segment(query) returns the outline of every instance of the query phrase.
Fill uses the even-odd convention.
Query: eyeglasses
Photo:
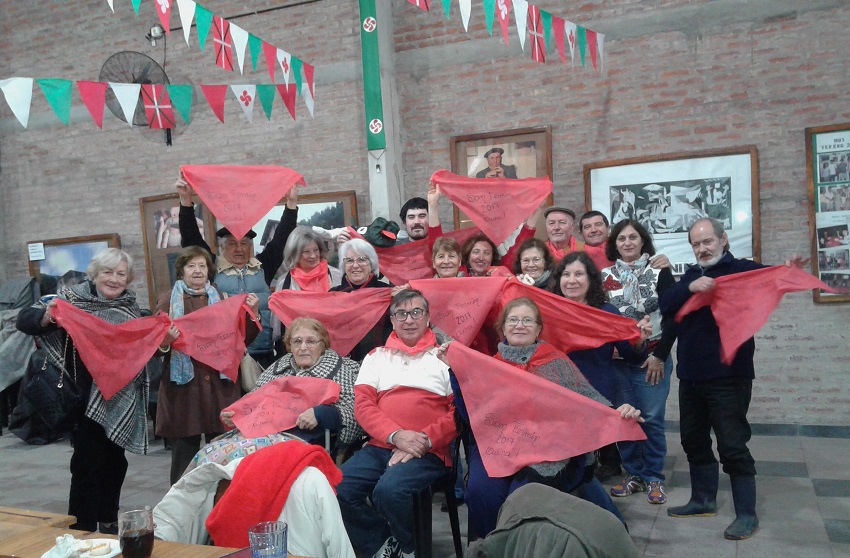
[[[421,308],[415,308],[411,311],[403,310],[398,310],[392,314],[398,322],[402,322],[406,321],[409,315],[414,321],[421,319],[425,314],[425,310]]]
[[[290,345],[293,347],[297,347],[303,345],[301,344],[305,345],[309,348],[314,348],[318,346],[323,341],[313,338],[305,339],[299,338],[295,338],[290,341]]]
[[[524,258],[520,260],[521,265],[535,264],[535,265],[540,263],[543,259],[540,257],[535,257],[531,258]]]
[[[354,258],[343,258],[343,262],[346,267],[355,263],[360,266],[364,266],[370,264],[370,260],[366,257],[361,256]]]
[[[514,317],[510,317],[506,319],[505,324],[511,327],[515,327],[521,324],[524,326],[531,326],[536,324],[538,322],[533,318],[529,317],[525,317],[521,319]]]

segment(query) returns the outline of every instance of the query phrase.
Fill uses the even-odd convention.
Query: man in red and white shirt
[[[451,461],[449,445],[456,436],[453,397],[447,365],[437,358],[437,340],[429,325],[429,304],[420,291],[403,290],[394,297],[390,307],[393,330],[385,346],[373,350],[363,361],[355,387],[355,418],[371,437],[369,442],[342,465],[343,481],[337,488],[338,500],[349,537],[356,551],[364,555],[384,558],[414,555],[412,494],[423,490],[447,474]],[[372,506],[366,501],[371,496]]]

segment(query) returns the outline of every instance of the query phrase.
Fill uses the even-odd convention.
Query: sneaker
[[[610,495],[617,497],[626,497],[638,492],[646,491],[647,487],[645,482],[640,477],[628,474],[620,484],[613,486],[610,490]]]
[[[399,558],[402,553],[398,541],[391,535],[384,543],[380,549],[373,555],[373,558]]]
[[[663,504],[667,502],[666,489],[663,481],[650,481],[648,484],[648,488],[647,501],[651,504]]]

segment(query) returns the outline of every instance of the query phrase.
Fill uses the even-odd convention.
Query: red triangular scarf
[[[223,301],[205,307],[175,319],[174,323],[181,335],[172,343],[172,347],[205,364],[225,375],[233,382],[237,381],[240,363],[245,351],[245,333],[246,317],[244,304],[248,295],[244,293],[229,297]]]
[[[524,370],[467,348],[457,343],[451,343],[448,350],[449,363],[460,384],[472,427],[486,471],[490,477],[503,477],[514,474],[524,466],[549,461],[558,461],[589,452],[617,441],[647,439],[637,421],[623,419],[617,411]]]
[[[76,81],[82,99],[84,103],[98,127],[102,129],[105,98],[105,93],[109,83],[86,81]]]
[[[431,322],[463,344],[469,346],[483,325],[492,307],[498,300],[505,283],[505,278],[478,277],[427,279],[410,281],[411,288],[420,290],[428,301],[431,309],[430,316]]]
[[[293,119],[296,119],[295,107],[296,103],[296,96],[297,92],[296,88],[296,84],[294,81],[290,84],[278,84],[277,88],[282,99],[290,114]]]
[[[235,403],[224,409],[235,413],[232,419],[237,428],[246,436],[250,438],[264,436],[274,433],[286,431],[296,426],[298,416],[305,411],[316,406],[333,403],[338,400],[340,392],[340,384],[328,379],[308,377],[284,376],[271,381],[241,398]]]
[[[721,360],[727,365],[731,364],[740,346],[756,334],[765,323],[785,293],[816,289],[835,292],[832,288],[800,268],[781,265],[715,278],[716,288],[707,292],[693,294],[676,315],[676,321],[681,322],[682,318],[692,312],[705,306],[709,306],[719,329],[721,341]]]
[[[412,347],[409,346],[402,341],[394,331],[390,334],[384,347],[401,351],[413,356],[417,355],[437,346],[436,334],[429,327],[421,339]]]
[[[220,122],[224,123],[224,106],[226,94],[229,86],[225,85],[201,85],[202,92],[207,100],[210,107]]]
[[[237,238],[241,238],[275,205],[288,193],[295,184],[304,184],[303,176],[290,168],[278,166],[197,165],[183,165],[180,170],[201,199],[218,219]]]
[[[288,326],[298,317],[311,317],[320,321],[327,329],[331,339],[331,347],[341,355],[348,355],[386,312],[392,299],[391,288],[363,288],[350,293],[336,292],[315,292],[284,290],[273,293],[269,301],[269,307],[284,325]]]
[[[608,342],[623,340],[633,342],[641,338],[635,320],[612,314],[603,310],[575,302],[535,287],[527,285],[515,280],[506,282],[500,303],[500,308],[513,299],[524,297],[531,298],[540,309],[544,324],[540,337],[553,345],[564,353],[585,349],[598,347]]]
[[[323,473],[333,488],[342,481],[342,474],[323,447],[292,441],[279,443],[262,449],[243,458],[236,470],[231,483],[224,495],[212,510],[206,521],[206,527],[216,545],[237,548],[249,547],[248,528],[260,522],[277,520],[287,500],[291,487],[302,471],[309,466],[315,467]]]
[[[523,179],[493,178],[484,179],[463,177],[444,170],[439,170],[432,175],[431,180],[440,187],[441,192],[467,214],[474,223],[492,240],[497,244],[502,243],[548,196],[552,191],[552,183],[548,177]]]
[[[432,246],[435,239],[430,237],[425,239],[410,242],[386,248],[375,247],[380,263],[380,271],[395,285],[403,285],[411,280],[429,278],[433,277],[435,273],[432,266]],[[469,227],[446,233],[442,236],[453,237],[462,247],[467,239],[482,231],[475,227]],[[352,238],[364,238],[349,226],[349,233]]]
[[[297,283],[301,290],[313,292],[327,292],[330,288],[330,283],[327,260],[323,260],[312,270],[308,272],[296,266],[290,272],[293,280]]]
[[[75,347],[104,398],[108,400],[133,380],[145,366],[165,337],[170,324],[168,317],[163,314],[155,316],[133,319],[121,324],[114,325],[75,307],[62,299],[57,299],[57,304],[53,311],[53,315],[59,325],[66,330],[73,340]]]
[[[153,84],[142,84],[141,89],[142,101],[149,124],[152,129],[167,129],[174,128],[175,124],[175,120],[168,91],[165,85]]]

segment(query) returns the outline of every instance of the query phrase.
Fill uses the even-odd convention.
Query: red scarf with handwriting
[[[495,178],[470,178],[454,174],[447,170],[439,170],[432,175],[431,181],[439,185],[440,191],[466,213],[475,224],[492,240],[497,244],[502,243],[552,192],[552,183],[548,177],[519,179]]]
[[[705,306],[709,306],[719,329],[721,344],[721,360],[727,365],[731,364],[740,346],[757,333],[764,324],[785,293],[815,289],[820,289],[830,292],[835,292],[832,288],[800,268],[780,265],[745,272],[722,276],[715,279],[716,288],[711,291],[693,294],[676,315],[677,322],[690,313]]]
[[[303,176],[292,169],[280,166],[201,165],[182,165],[181,170],[184,177],[215,216],[237,239],[241,238],[288,193],[295,184],[305,184]]]
[[[528,465],[549,461],[558,461],[589,452],[618,441],[647,439],[637,421],[622,418],[617,411],[554,383],[512,365],[482,354],[456,343],[450,343],[447,354],[451,368],[458,379],[484,466],[490,477],[503,477],[511,475]],[[556,351],[557,356],[567,357]]]
[[[436,336],[432,330],[428,328],[422,338],[412,347],[404,343],[397,335],[395,331],[392,332],[386,342],[385,347],[401,351],[413,356],[417,355],[427,350],[437,346]]]
[[[322,260],[316,267],[309,271],[305,271],[298,266],[294,267],[290,272],[292,278],[298,285],[302,291],[321,292],[327,292],[330,288],[330,281],[327,261]]]

